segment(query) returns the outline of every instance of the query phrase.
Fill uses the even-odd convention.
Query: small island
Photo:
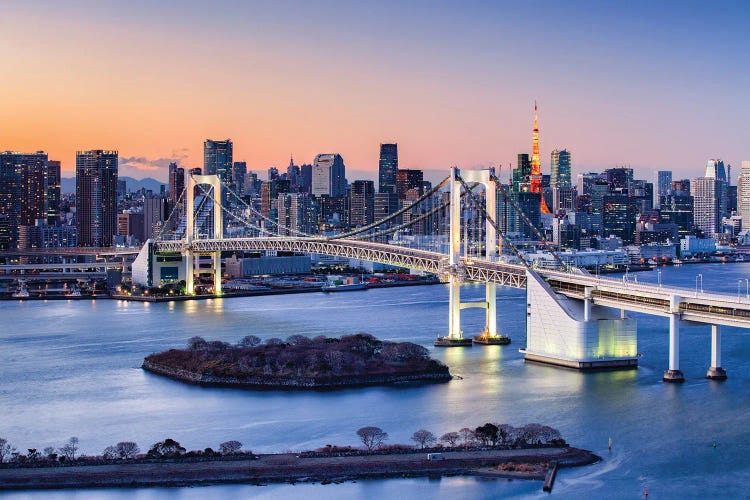
[[[207,341],[199,336],[191,338],[186,349],[173,349],[145,357],[142,368],[150,372],[193,384],[247,388],[327,388],[420,381],[443,382],[452,379],[447,366],[431,358],[427,349],[414,343],[381,341],[369,334],[360,333],[336,338],[321,336],[311,338],[301,335],[293,335],[286,339],[272,338],[262,342],[258,336],[248,335],[235,345],[219,341]]]

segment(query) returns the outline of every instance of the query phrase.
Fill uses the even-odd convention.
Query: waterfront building
[[[605,236],[613,235],[622,239],[624,244],[628,244],[634,242],[637,209],[635,199],[626,195],[620,194],[612,194],[603,196],[602,224],[603,228],[602,234]]]
[[[743,219],[744,227],[750,227],[750,160],[743,160],[741,164],[741,171],[738,183],[738,210],[740,215]]]
[[[696,254],[710,254],[716,251],[716,240],[713,238],[699,238],[694,235],[688,235],[680,239],[680,256],[684,257]]]
[[[391,144],[380,144],[379,169],[379,176],[378,193],[396,193],[396,174],[398,170],[398,148],[396,143]]]
[[[344,161],[340,154],[318,154],[315,158],[313,165],[312,176],[312,194],[316,196],[322,196],[339,197],[346,196],[346,190],[345,167]]]
[[[208,139],[204,143],[204,161],[203,172],[207,175],[218,175],[224,185],[231,185],[232,177],[233,155],[233,142],[229,139],[219,141]]]
[[[720,231],[723,208],[722,203],[725,203],[725,182],[715,177],[701,177],[691,180],[691,193],[694,200],[694,223],[696,227],[704,232],[705,236],[712,237]]]
[[[685,192],[671,190],[668,194],[661,197],[660,206],[660,218],[663,223],[673,224],[677,225],[679,237],[684,237],[692,232],[694,225],[694,201],[693,197]]]
[[[113,150],[89,150],[87,151],[78,151],[76,157],[76,213],[78,232],[78,238],[80,246],[110,246],[116,230],[117,216],[117,201],[116,196],[118,172],[118,152]]]
[[[657,172],[657,195],[656,204],[658,205],[662,197],[667,195],[671,188],[672,180],[672,171],[661,170]]]
[[[369,180],[357,180],[351,183],[350,196],[350,223],[352,227],[363,226],[370,224],[374,221],[374,208],[375,195],[374,182]]]

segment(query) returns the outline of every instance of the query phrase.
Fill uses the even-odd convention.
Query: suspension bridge
[[[706,377],[717,379],[727,378],[721,363],[721,326],[750,328],[750,304],[727,294],[697,292],[687,289],[640,284],[596,276],[567,264],[527,217],[492,170],[460,170],[454,166],[449,176],[413,201],[382,219],[352,230],[323,235],[310,235],[299,229],[298,224],[285,225],[248,204],[214,175],[186,175],[185,192],[157,239],[146,242],[133,266],[133,282],[152,287],[161,268],[179,267],[178,277],[184,278],[188,295],[195,293],[195,274],[206,272],[195,265],[197,256],[208,256],[212,262],[213,292],[221,295],[221,252],[268,251],[319,254],[369,261],[433,273],[450,287],[447,335],[438,338],[437,346],[469,346],[472,339],[464,337],[459,320],[462,308],[485,309],[485,327],[478,337],[486,339],[502,339],[497,323],[496,286],[527,289],[527,322],[525,359],[579,369],[600,369],[637,366],[637,322],[625,313],[638,312],[669,318],[669,363],[663,380],[677,383],[684,380],[680,367],[680,324],[685,323],[711,325],[711,362]],[[509,213],[499,211],[498,199],[506,206],[511,206],[517,219],[529,227],[542,246],[555,257],[556,269],[532,267],[508,235],[506,221]],[[484,301],[461,301],[461,285],[468,282],[485,283]],[[407,244],[393,235],[419,230],[426,248]]]

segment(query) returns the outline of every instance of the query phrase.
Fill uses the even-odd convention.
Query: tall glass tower
[[[232,179],[233,153],[233,145],[231,140],[218,141],[207,139],[204,143],[204,164],[203,173],[206,175],[218,175],[224,185],[231,185]]]
[[[571,153],[565,149],[560,150],[554,149],[551,154],[551,174],[550,185],[554,188],[556,187],[567,188],[571,187]]]
[[[398,151],[397,144],[380,144],[379,172],[379,182],[378,193],[396,193],[396,173],[398,169]]]

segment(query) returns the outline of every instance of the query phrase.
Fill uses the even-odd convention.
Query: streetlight
[[[750,279],[745,278],[746,286],[746,299],[750,298]]]
[[[737,301],[740,302],[740,290],[742,279],[738,279],[737,290]]]
[[[697,298],[698,290],[698,285],[700,279],[700,293],[703,293],[702,282],[702,274],[698,274],[696,277],[696,282],[695,295]]]

